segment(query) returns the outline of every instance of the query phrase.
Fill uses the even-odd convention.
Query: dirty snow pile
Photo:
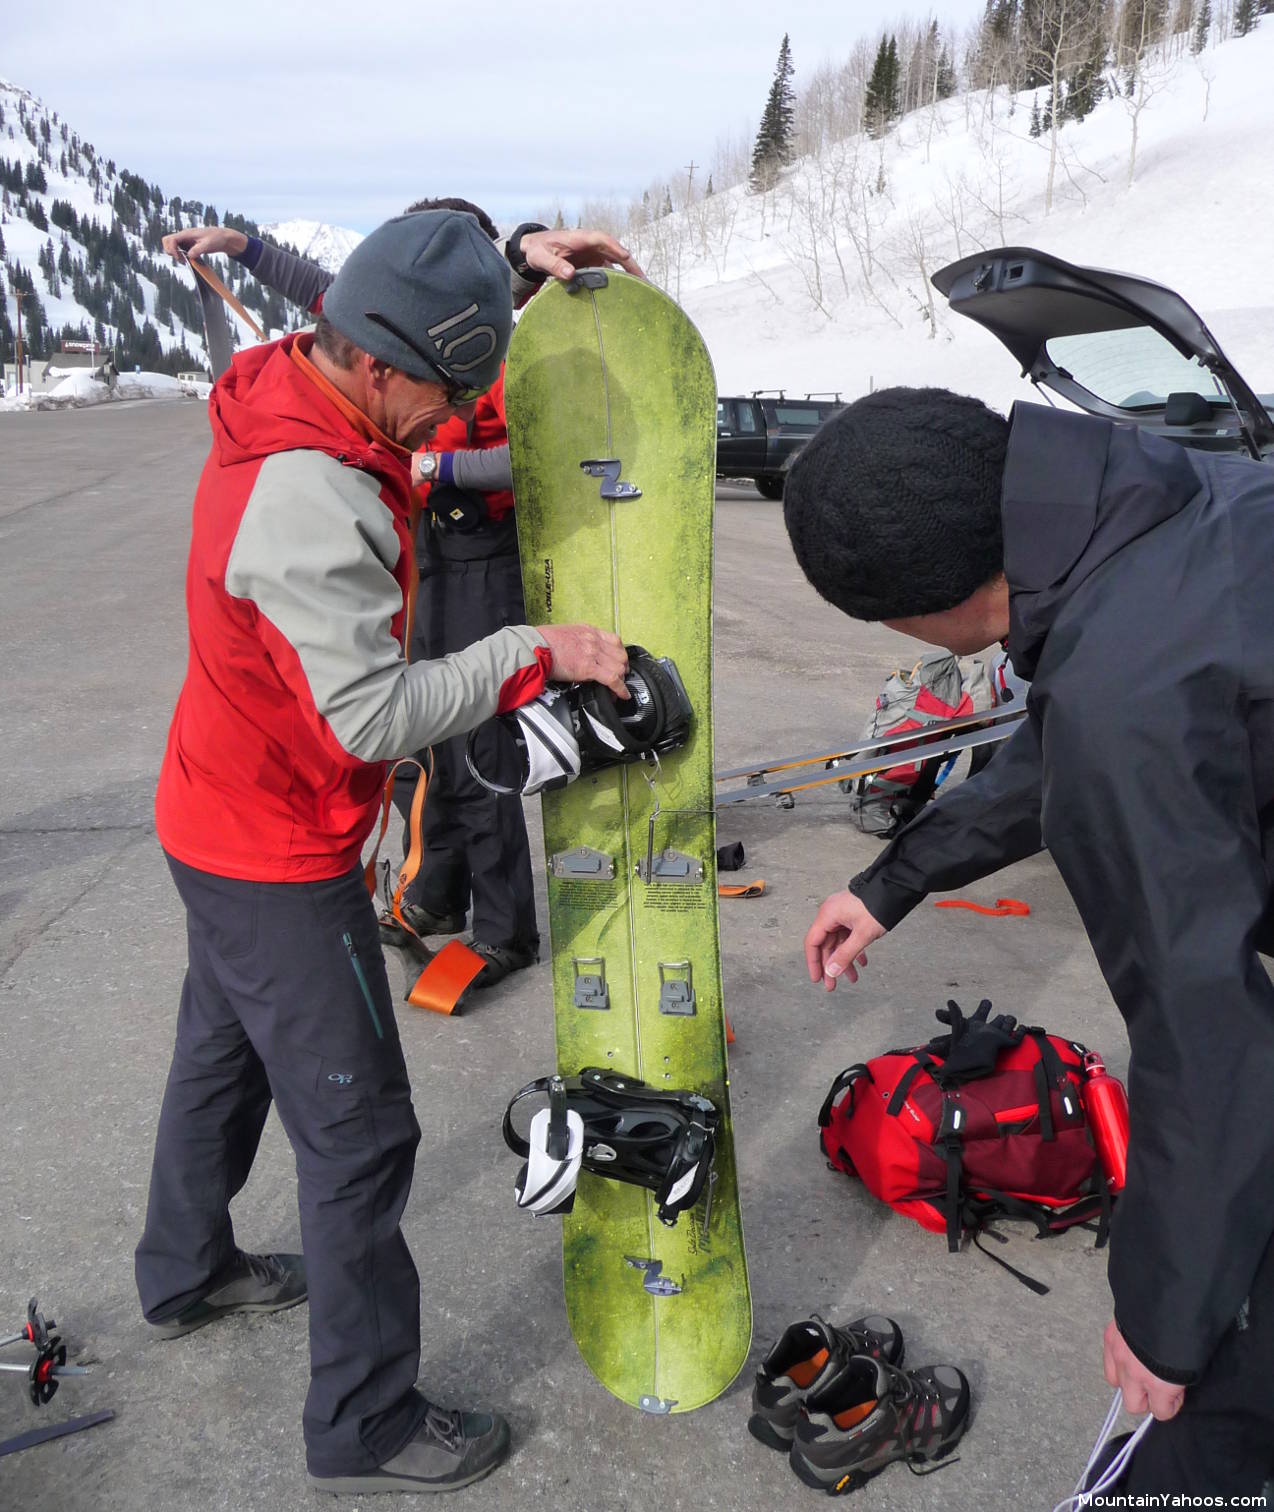
[[[187,397],[206,397],[210,384],[194,384],[160,373],[121,373],[112,387],[86,369],[72,370],[51,388],[41,391],[26,388],[20,396],[11,384],[0,400],[0,411],[48,410],[84,407],[123,400],[175,400]]]

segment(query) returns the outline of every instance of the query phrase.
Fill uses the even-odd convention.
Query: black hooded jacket
[[[931,891],[959,887],[1048,846],[1073,898],[1129,1035],[1131,1130],[1127,1187],[1116,1208],[1109,1271],[1118,1325],[1137,1357],[1163,1379],[1187,1384],[1196,1379],[1239,1310],[1274,1229],[1274,989],[1256,953],[1270,948],[1274,870],[1274,466],[1205,454],[1104,421],[1020,404],[1014,409],[1002,502],[1012,664],[1031,684],[1027,719],[984,770],[931,805],[850,886],[881,924],[891,928]]]

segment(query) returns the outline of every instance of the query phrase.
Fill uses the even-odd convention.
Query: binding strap
[[[381,918],[411,937],[413,947],[427,963],[406,995],[411,1005],[450,1016],[460,1010],[464,993],[486,964],[482,957],[458,941],[451,941],[435,955],[403,915],[403,897],[417,875],[423,858],[422,820],[429,779],[425,766],[415,758],[402,758],[391,766],[385,783],[380,827],[375,847],[364,869],[365,884],[373,901],[377,898],[379,850],[387,830],[395,779],[400,768],[414,767],[418,774],[408,819],[409,847],[391,894],[389,886],[389,862],[385,863],[385,911]]]
[[[734,884],[718,883],[718,896],[722,898],[753,898],[763,896],[768,888],[764,879],[757,879],[747,884]]]

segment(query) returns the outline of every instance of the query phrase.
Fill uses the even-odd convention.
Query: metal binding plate
[[[659,1008],[660,1013],[672,1016],[694,1016],[696,1012],[696,997],[692,982],[692,966],[689,960],[675,962],[659,962],[658,967],[660,985]]]
[[[549,867],[551,875],[558,878],[588,881],[612,881],[615,876],[615,863],[613,857],[587,846],[581,846],[570,850],[556,853],[551,856]]]
[[[701,884],[704,877],[704,866],[701,860],[671,848],[668,848],[638,861],[635,868],[637,876],[644,882],[662,884]]]
[[[574,974],[574,1005],[582,1009],[609,1010],[610,1006],[608,985],[606,981],[604,958],[573,958],[572,963]],[[582,966],[594,966],[599,969],[595,972],[581,972]]]

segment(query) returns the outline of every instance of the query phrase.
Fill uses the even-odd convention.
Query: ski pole
[[[90,1368],[70,1365],[54,1365],[45,1371],[43,1375],[62,1376],[79,1376],[91,1374]],[[0,1371],[21,1374],[30,1377],[31,1370],[30,1366],[7,1363],[0,1363]]]

